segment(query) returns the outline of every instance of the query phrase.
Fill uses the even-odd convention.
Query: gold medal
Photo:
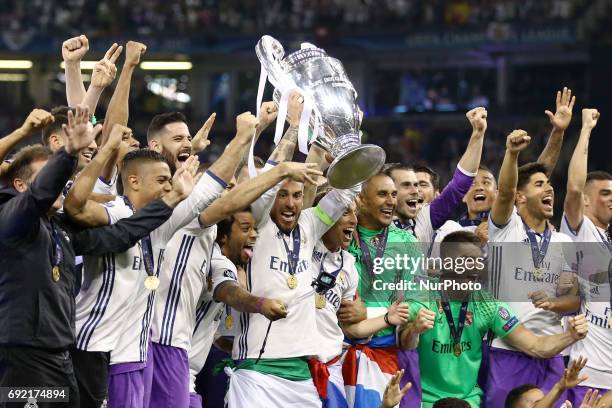
[[[461,345],[460,343],[456,343],[453,348],[453,352],[456,357],[459,357],[462,353]]]
[[[207,282],[207,288],[209,292],[212,292],[213,286],[212,278],[211,275],[208,275],[206,280]]]
[[[158,288],[159,284],[159,278],[156,276],[149,276],[145,279],[144,284],[145,288],[149,290],[155,290]]]
[[[539,280],[543,279],[544,275],[544,274],[541,268],[540,267],[536,267],[533,272],[534,277],[538,280]]]
[[[58,265],[54,265],[52,269],[52,277],[55,282],[58,282],[60,278],[60,269]]]
[[[608,327],[611,328],[612,328],[612,315],[608,320]]]
[[[317,309],[323,309],[326,305],[326,299],[324,295],[322,294],[317,293],[315,296],[315,305]]]
[[[231,315],[227,315],[225,319],[225,327],[227,330],[231,330],[232,329],[234,325],[233,318]]]
[[[296,276],[294,275],[289,275],[287,278],[287,284],[289,288],[290,289],[294,289],[296,288],[298,284],[298,280]]]

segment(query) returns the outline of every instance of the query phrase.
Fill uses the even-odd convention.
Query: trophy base
[[[332,187],[342,189],[347,189],[365,181],[379,172],[384,164],[386,159],[386,155],[383,149],[379,146],[368,144],[363,144],[348,150],[336,158],[331,164],[327,173],[328,182]]]

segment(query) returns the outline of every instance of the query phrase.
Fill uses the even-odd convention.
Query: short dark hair
[[[250,206],[236,212],[217,223],[217,232],[215,241],[220,245],[223,238],[231,239],[231,234],[232,226],[234,222],[236,213],[245,212],[253,212]]]
[[[397,170],[414,171],[414,167],[412,165],[401,163],[388,163],[390,164],[386,164],[383,168],[383,172],[390,177],[392,177],[392,171]]]
[[[48,147],[38,144],[32,145],[26,146],[21,149],[14,155],[13,159],[8,168],[5,178],[10,184],[16,179],[21,179],[27,182],[31,177],[33,172],[30,166],[34,161],[47,160],[54,154]]]
[[[441,243],[440,248],[440,257],[443,259],[447,257],[449,248],[455,247],[457,245],[448,245],[451,244],[466,243],[470,243],[475,245],[481,248],[483,244],[476,234],[470,231],[464,230],[460,230],[448,234],[444,238]]]
[[[531,162],[518,167],[518,173],[517,190],[521,190],[528,184],[530,179],[532,175],[539,173],[548,174],[548,170],[547,166],[541,163],[537,162]]]
[[[478,170],[481,170],[486,171],[494,175],[493,171],[487,166],[483,164],[481,164],[478,166]]]
[[[422,173],[426,173],[430,175],[431,181],[432,184],[435,191],[439,191],[440,189],[440,178],[438,173],[430,167],[424,164],[418,164],[414,166],[414,171],[417,173],[421,172]]]
[[[363,182],[362,187],[362,192],[366,192],[364,191],[367,190],[367,187],[371,181],[372,180],[376,177],[386,177],[391,178],[392,182],[393,181],[392,177],[387,174],[383,171],[379,171],[379,172],[373,175],[369,178]]]
[[[149,125],[147,132],[147,141],[152,140],[159,131],[164,128],[167,124],[179,122],[188,123],[185,115],[179,112],[170,112],[166,113],[159,114],[153,117]]]
[[[68,112],[73,110],[67,106],[58,106],[53,108],[50,112],[54,116],[54,121],[42,130],[42,135],[41,139],[43,145],[49,147],[49,140],[52,134],[57,134],[62,132],[62,125],[68,124]]]
[[[612,180],[612,176],[609,172],[603,171],[592,171],[587,174],[586,183],[587,184],[588,184],[593,181],[607,181]]]
[[[529,391],[534,389],[538,389],[539,387],[533,384],[524,384],[513,389],[509,392],[505,400],[504,408],[515,408],[520,400],[523,394]]]
[[[161,154],[151,149],[146,148],[144,149],[138,149],[127,153],[124,158],[122,162],[122,169],[126,169],[130,165],[135,162],[162,162],[167,164],[171,169],[170,164],[166,158]]]
[[[439,400],[434,403],[433,408],[470,408],[470,407],[469,403],[462,399],[449,397],[448,398],[444,398]]]

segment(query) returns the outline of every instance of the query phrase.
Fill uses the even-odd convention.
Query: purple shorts
[[[506,397],[511,390],[521,385],[528,384],[533,384],[539,387],[544,393],[548,393],[563,374],[565,368],[563,356],[557,356],[547,359],[538,359],[518,352],[491,347],[489,351],[489,373],[485,392],[486,398],[483,408],[496,408],[504,406]],[[565,391],[559,399],[556,407],[562,406],[566,399]]]
[[[420,380],[419,355],[417,350],[398,350],[398,365],[400,369],[404,369],[405,371],[400,384],[403,387],[408,382],[412,382],[412,387],[409,392],[405,395],[400,404],[400,408],[406,408],[419,407],[421,406],[422,392]]]
[[[148,363],[141,362],[135,363],[122,363],[111,365],[109,369],[108,406],[115,408],[147,408],[149,405],[149,400],[151,392],[152,378],[152,348],[150,342],[147,353],[147,359]]]
[[[196,393],[190,393],[189,396],[189,408],[202,408],[202,399],[200,395]]]
[[[568,390],[567,399],[572,403],[574,407],[580,407],[583,400],[586,394],[589,389],[598,390],[599,392],[599,396],[606,394],[610,389],[605,389],[593,387],[583,386],[578,386]]]
[[[187,408],[190,400],[189,395],[189,365],[187,352],[180,348],[162,345],[157,343],[152,343],[151,346],[153,357],[151,361],[153,362],[151,394],[149,408],[164,408],[168,407]]]

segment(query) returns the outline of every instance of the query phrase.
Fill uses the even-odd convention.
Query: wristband
[[[263,303],[265,299],[264,297],[259,297],[256,303],[256,309],[257,313],[262,314],[262,309]]]
[[[393,326],[394,325],[390,323],[388,319],[388,317],[389,313],[387,313],[389,312],[385,313],[384,318],[385,323],[389,326]]]

